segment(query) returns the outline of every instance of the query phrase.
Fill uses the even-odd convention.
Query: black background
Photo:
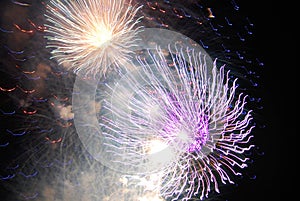
[[[292,95],[295,80],[291,72],[295,72],[296,66],[292,64],[295,52],[291,48],[295,43],[296,34],[294,31],[294,26],[293,22],[296,15],[291,4],[260,1],[246,1],[240,2],[241,7],[247,8],[243,10],[250,15],[254,22],[256,28],[255,39],[252,45],[263,60],[265,66],[261,75],[261,86],[260,91],[264,107],[262,111],[263,117],[266,123],[266,128],[255,136],[257,144],[262,148],[265,153],[264,156],[256,160],[253,169],[256,173],[257,179],[251,182],[246,182],[239,186],[238,189],[231,200],[238,201],[238,200],[247,201],[278,201],[293,200],[287,192],[290,186],[284,177],[289,177],[293,175],[291,167],[292,142],[294,133],[290,131],[293,126],[290,114],[294,113],[293,109],[288,109],[294,106]]]
[[[249,13],[254,21],[256,28],[256,39],[253,43],[253,47],[256,49],[257,55],[260,55],[263,60],[265,65],[261,79],[261,95],[263,99],[263,103],[264,107],[263,111],[263,115],[266,122],[266,128],[260,133],[255,136],[257,144],[263,149],[265,153],[263,157],[256,160],[254,166],[254,170],[258,178],[252,182],[246,182],[241,186],[239,188],[237,195],[232,199],[236,201],[240,200],[251,201],[255,200],[260,201],[276,201],[283,200],[283,194],[281,178],[282,171],[281,168],[282,165],[279,142],[279,137],[281,134],[280,123],[279,118],[280,118],[283,106],[280,104],[278,92],[282,90],[280,90],[283,79],[279,79],[278,75],[280,75],[278,66],[282,59],[280,55],[278,55],[279,43],[283,44],[286,42],[280,42],[285,36],[280,33],[282,31],[284,20],[279,18],[284,17],[281,12],[277,12],[277,5],[271,2],[267,3],[262,1],[244,1],[241,6],[248,9],[245,12]]]

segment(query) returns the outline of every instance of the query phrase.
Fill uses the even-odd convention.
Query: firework
[[[160,49],[155,52],[149,52],[150,58],[146,59],[138,58],[140,68],[126,74],[119,93],[113,95],[113,100],[109,102],[104,101],[104,108],[111,112],[111,116],[103,114],[100,118],[100,125],[104,128],[102,133],[106,139],[104,143],[107,147],[106,151],[112,153],[111,157],[116,159],[123,158],[122,162],[117,160],[116,164],[130,160],[130,165],[133,169],[147,171],[152,174],[156,170],[163,173],[159,180],[158,190],[164,198],[188,200],[197,195],[201,199],[208,196],[211,189],[219,192],[218,183],[233,183],[230,175],[241,175],[234,169],[246,167],[247,158],[242,155],[254,145],[247,144],[252,137],[250,133],[253,127],[249,125],[252,118],[251,111],[245,112],[246,96],[235,93],[236,87],[236,80],[231,81],[223,66],[218,71],[215,61],[212,67],[208,67],[202,54],[189,49],[177,49],[175,53],[169,50],[169,54]]]
[[[208,196],[212,189],[219,193],[219,184],[233,183],[232,175],[241,175],[235,170],[246,167],[247,159],[243,153],[254,147],[248,142],[252,139],[251,112],[244,109],[247,96],[237,93],[237,79],[231,79],[229,72],[225,72],[224,66],[217,68],[217,60],[213,61],[205,51],[198,44],[181,34],[163,29],[145,29],[142,36],[144,44],[140,46],[141,50],[128,68],[122,68],[118,74],[112,74],[105,82],[87,83],[78,78],[75,81],[73,98],[73,108],[75,115],[74,123],[79,136],[85,147],[94,158],[115,171],[130,175],[128,177],[133,183],[140,184],[144,189],[156,192],[159,197],[176,200],[180,199],[187,200],[191,198],[202,199]],[[101,101],[101,109],[97,109],[89,104],[93,102]]]
[[[141,31],[141,27],[137,25],[141,18],[134,18],[140,7],[130,5],[131,1],[126,4],[126,0],[61,0],[51,0],[47,8],[46,18],[48,22],[46,26],[48,45],[47,47],[51,48],[53,57],[61,64],[68,69],[72,70],[76,73],[82,73],[82,75],[96,75],[103,76],[107,72],[110,65],[114,64],[118,65],[124,63],[128,58],[131,53],[131,49],[135,44],[137,39],[136,34]]]

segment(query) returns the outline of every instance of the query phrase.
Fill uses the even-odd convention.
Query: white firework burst
[[[224,66],[217,68],[216,60],[210,67],[205,61],[205,57],[200,53],[196,53],[190,49],[177,49],[175,53],[169,50],[169,54],[159,48],[158,51],[150,52],[150,58],[143,59],[139,57],[138,62],[140,66],[124,75],[122,79],[112,91],[107,93],[109,98],[104,101],[103,108],[109,113],[100,115],[99,121],[102,128],[105,150],[116,165],[124,165],[133,171],[144,171],[144,175],[160,175],[154,186],[155,191],[159,192],[161,197],[176,200],[204,199],[212,189],[219,193],[219,183],[233,183],[232,176],[242,174],[236,171],[247,166],[246,161],[248,160],[243,153],[253,147],[249,142],[252,138],[251,131],[253,127],[250,122],[252,119],[251,112],[244,109],[247,95],[236,94],[236,80],[230,80],[229,73],[225,73]]]
[[[111,64],[116,64],[117,66],[126,62],[132,52],[132,48],[136,45],[137,39],[137,35],[143,28],[137,25],[140,21],[140,18],[136,18],[136,14],[140,7],[136,6],[131,6],[132,1],[120,0],[51,0],[47,6],[46,18],[47,22],[46,27],[46,31],[47,47],[51,48],[52,58],[54,58],[67,69],[73,70],[76,74],[81,73],[84,75],[96,75],[103,76],[108,71]]]

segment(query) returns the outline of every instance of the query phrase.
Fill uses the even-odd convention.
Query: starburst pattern
[[[210,66],[205,62],[205,58],[201,53],[197,53],[190,49],[178,49],[166,56],[166,52],[160,49],[156,52],[150,52],[150,59],[137,58],[141,69],[126,74],[125,85],[123,82],[119,92],[112,91],[114,101],[105,101],[104,108],[111,112],[112,121],[104,115],[100,117],[100,125],[105,128],[103,134],[106,139],[107,152],[112,153],[111,157],[115,158],[117,163],[125,163],[129,161],[132,169],[150,171],[147,173],[161,175],[156,186],[162,197],[174,200],[189,200],[195,196],[201,199],[208,196],[212,188],[219,193],[218,183],[234,183],[231,179],[231,175],[241,175],[235,168],[244,168],[248,159],[242,154],[253,147],[249,142],[252,138],[251,131],[255,127],[251,125],[251,112],[244,109],[247,96],[242,94],[236,94],[236,80],[231,81],[223,66],[218,69],[216,61]],[[122,158],[121,162],[116,160]]]
[[[96,75],[103,76],[107,72],[110,65],[115,64],[119,65],[125,62],[131,54],[131,48],[136,45],[136,34],[142,30],[141,26],[137,26],[141,18],[136,18],[135,16],[140,7],[135,6],[131,6],[131,0],[127,3],[126,0],[51,0],[47,7],[47,11],[45,15],[48,23],[46,24],[48,45],[47,47],[52,48],[52,56],[61,64],[68,69],[73,70],[76,74],[81,73],[84,75]]]

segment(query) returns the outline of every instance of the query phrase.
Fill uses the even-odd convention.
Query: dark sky
[[[256,39],[253,43],[257,53],[263,60],[265,66],[261,75],[261,87],[260,91],[263,102],[264,108],[261,112],[266,123],[266,128],[256,135],[257,142],[264,151],[264,156],[256,161],[254,171],[257,172],[257,178],[255,182],[250,182],[240,186],[239,194],[245,194],[243,201],[279,201],[290,200],[286,198],[285,184],[283,181],[283,176],[289,165],[285,153],[285,138],[288,134],[288,128],[284,129],[284,118],[287,117],[287,106],[284,101],[289,99],[285,86],[293,86],[285,84],[289,80],[290,72],[291,54],[287,52],[292,40],[294,34],[290,25],[288,25],[294,14],[291,9],[292,5],[286,6],[277,4],[270,1],[244,1],[240,3],[241,7],[248,8],[244,11],[251,15],[256,27]],[[233,201],[238,201],[240,197],[237,194]]]

